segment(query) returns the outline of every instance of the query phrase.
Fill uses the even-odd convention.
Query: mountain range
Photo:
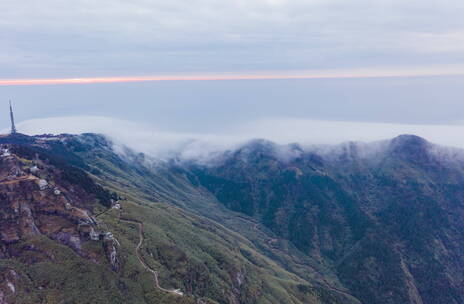
[[[111,140],[99,134],[30,136],[15,134],[0,136],[0,303],[225,303],[229,304],[268,303],[459,304],[464,302],[464,150],[437,146],[415,135],[402,135],[393,139],[372,143],[348,143],[330,146],[279,145],[265,140],[254,140],[201,162],[173,157],[165,162],[127,148],[115,150]]]

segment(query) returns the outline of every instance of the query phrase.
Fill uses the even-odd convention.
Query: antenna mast
[[[14,116],[12,107],[11,100],[9,101],[10,111],[11,128],[11,134],[16,134],[17,132],[14,121]]]

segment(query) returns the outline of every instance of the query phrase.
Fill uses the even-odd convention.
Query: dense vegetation
[[[5,255],[0,257],[0,273],[8,274],[0,285],[0,298],[8,303],[197,303],[276,303],[356,303],[318,284],[287,271],[265,255],[247,238],[210,219],[176,207],[154,197],[156,188],[151,190],[150,169],[128,162],[115,155],[105,144],[97,145],[102,138],[91,135],[79,137],[67,137],[63,140],[8,142],[10,151],[29,165],[38,156],[43,164],[47,163],[47,179],[55,186],[65,189],[82,189],[96,198],[92,208],[97,217],[98,229],[111,232],[118,242],[117,251],[117,268],[112,266],[106,252],[106,245],[100,241],[85,240],[79,251],[44,235],[24,238],[17,242],[1,245],[7,248]],[[179,288],[185,296],[179,296],[156,289],[152,274],[144,269],[137,257],[135,249],[140,241],[138,225],[120,219],[130,219],[144,224],[144,239],[140,251],[144,261],[159,273],[159,282],[162,287],[169,290]],[[123,209],[111,209],[107,203],[111,199],[118,199]],[[61,221],[60,216],[67,217],[64,211],[53,211],[53,221]],[[61,229],[66,232],[73,228],[67,224]],[[14,206],[13,196],[6,198]],[[13,284],[15,289],[13,293],[8,284]],[[40,217],[36,221],[44,221],[46,217]],[[20,181],[16,187],[21,187]]]
[[[231,154],[221,164],[211,167],[194,167],[193,173],[201,184],[214,194],[218,200],[231,209],[254,217],[279,236],[289,240],[305,254],[320,258],[323,263],[331,265],[341,281],[359,299],[364,303],[463,303],[464,235],[463,215],[464,209],[464,172],[459,158],[447,158],[432,151],[433,147],[423,139],[413,136],[400,136],[392,141],[380,153],[363,158],[355,147],[320,156],[312,153],[305,153],[288,161],[282,161],[269,147],[269,143],[259,143],[252,147],[246,147]]]
[[[356,144],[343,145],[330,152],[307,152],[295,145],[289,147],[292,157],[282,157],[282,148],[265,141],[253,142],[235,151],[228,152],[207,166],[194,163],[157,162],[144,155],[127,150],[124,156],[113,153],[110,142],[101,136],[87,134],[79,136],[65,136],[59,141],[47,141],[43,148],[48,157],[64,163],[63,171],[72,172],[65,180],[84,184],[87,177],[108,193],[107,199],[122,198],[123,216],[145,223],[145,241],[141,251],[148,264],[159,271],[161,285],[167,288],[179,288],[188,295],[181,298],[186,304],[203,300],[209,303],[311,303],[419,304],[464,303],[464,220],[464,152],[456,151],[447,154],[418,137],[401,135],[369,154]],[[98,217],[122,244],[119,253],[121,264],[119,272],[112,271],[105,258],[94,268],[88,260],[75,256],[63,260],[65,273],[73,273],[89,282],[98,282],[104,272],[107,283],[96,286],[56,275],[53,280],[65,290],[76,288],[93,290],[82,302],[119,303],[131,298],[133,303],[182,303],[175,296],[155,291],[151,275],[142,269],[133,252],[138,241],[136,225],[117,220],[119,211],[111,209]],[[47,295],[60,304],[63,300],[54,288],[36,291],[46,273],[34,269],[39,266],[26,267],[13,260],[0,260],[2,267],[12,267],[25,272],[30,280],[28,297]],[[83,293],[69,291],[68,303],[74,303]],[[107,210],[99,201],[95,209]],[[97,252],[100,248],[88,248]]]

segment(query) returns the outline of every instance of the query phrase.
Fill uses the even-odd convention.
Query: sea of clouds
[[[30,135],[67,133],[71,134],[90,133],[97,133],[105,135],[113,141],[115,150],[123,151],[122,147],[126,146],[136,151],[161,159],[168,159],[174,156],[181,159],[190,160],[205,160],[225,151],[239,147],[253,139],[266,139],[281,145],[297,143],[304,147],[308,147],[333,145],[350,141],[357,142],[374,142],[392,138],[401,134],[414,134],[440,145],[464,148],[464,125],[460,124],[450,125],[418,125],[332,121],[280,118],[263,119],[239,125],[220,132],[213,131],[202,133],[176,132],[162,129],[153,124],[128,121],[108,117],[86,116],[76,116],[72,117],[59,117],[35,119],[24,121],[18,124],[18,131]]]

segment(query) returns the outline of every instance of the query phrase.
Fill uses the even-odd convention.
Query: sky
[[[72,1],[50,0],[1,0],[0,8],[0,94],[5,110],[0,118],[0,129],[8,128],[7,100],[12,99],[18,126],[23,125],[29,133],[72,131],[110,131],[105,123],[111,119],[113,126],[135,123],[142,128],[173,134],[224,137],[262,136],[281,141],[311,141],[370,140],[400,133],[418,133],[445,144],[464,146],[464,133],[460,131],[464,120],[462,85],[464,78],[464,2],[456,0],[379,0],[375,1],[361,0],[172,0],[76,0]]]

